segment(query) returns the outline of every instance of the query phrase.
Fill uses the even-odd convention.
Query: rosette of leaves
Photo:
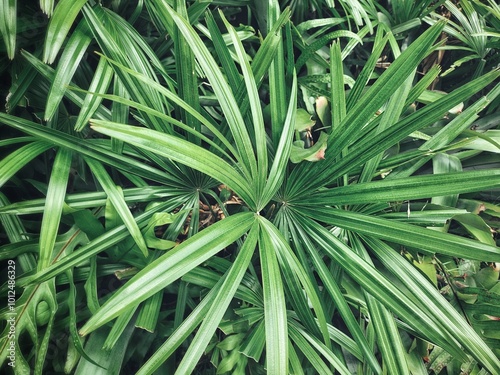
[[[495,194],[500,175],[495,161],[474,169],[497,149],[479,150],[473,144],[479,140],[495,145],[493,134],[470,133],[472,124],[499,94],[498,71],[490,71],[430,101],[424,101],[426,90],[440,72],[435,67],[422,76],[415,74],[422,60],[433,50],[445,24],[437,22],[401,52],[397,39],[384,24],[374,25],[374,34],[366,44],[372,54],[353,78],[342,63],[368,31],[341,34],[348,40],[321,46],[304,44],[289,21],[290,12],[272,1],[267,6],[265,28],[258,38],[243,37],[225,16],[205,2],[194,2],[188,7],[181,1],[149,0],[136,6],[115,1],[112,8],[88,2],[61,26],[67,0],[56,4],[43,49],[22,52],[19,57],[32,73],[12,88],[10,113],[0,113],[0,121],[13,135],[1,142],[0,181],[6,195],[0,213],[8,243],[0,248],[1,259],[16,259],[19,265],[16,327],[21,338],[16,345],[17,371],[51,372],[172,373],[251,371],[274,374],[354,372],[407,374],[425,370],[423,356],[442,351],[459,363],[472,363],[493,373],[500,372],[498,358],[487,342],[421,271],[422,264],[449,258],[494,263],[500,259],[500,248],[473,236],[475,232],[455,233],[446,223],[469,210],[457,206],[462,194]],[[297,115],[310,110],[318,91],[329,100],[329,116],[321,109],[323,159],[312,162],[304,158],[291,162],[295,138]],[[395,58],[381,75],[374,74],[377,60],[386,48]],[[321,87],[301,76],[316,64],[323,66]],[[66,332],[67,343],[54,360],[48,350],[52,342]],[[443,118],[448,111],[477,93],[481,95],[453,118]],[[1,343],[2,366],[6,366],[8,342],[4,334]],[[15,189],[36,193],[33,199],[21,199]],[[23,108],[13,98],[30,98],[30,110]],[[41,178],[38,165],[45,166],[46,179]],[[296,60],[294,50],[307,49]],[[232,9],[233,1],[219,3]],[[262,115],[269,105],[269,117]]]

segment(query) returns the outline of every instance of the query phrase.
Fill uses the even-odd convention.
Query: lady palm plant
[[[338,29],[347,19],[292,25],[290,11],[273,2],[258,4],[266,12],[258,38],[248,34],[250,27],[234,27],[227,18],[241,2],[213,1],[227,11],[218,11],[205,2],[150,0],[132,7],[126,2],[113,2],[113,6],[61,0],[53,9],[43,46],[15,56],[27,69],[13,84],[8,102],[9,113],[0,113],[0,120],[8,136],[1,141],[0,181],[4,189],[0,211],[6,242],[0,249],[2,260],[16,260],[16,304],[0,313],[6,322],[1,343],[2,367],[15,363],[15,373],[191,373],[378,373],[401,374],[435,372],[440,363],[452,375],[459,367],[499,373],[498,344],[495,333],[499,250],[491,233],[498,215],[498,161],[487,157],[498,154],[497,134],[472,131],[486,106],[499,95],[498,71],[487,72],[448,93],[429,100],[426,89],[440,73],[437,67],[420,76],[416,71],[424,58],[434,50],[445,23],[437,22],[402,51],[388,25],[376,22],[356,33]],[[372,54],[355,75],[346,67],[347,58],[363,41]],[[377,61],[384,51],[395,57],[386,71],[378,72]],[[449,111],[477,93],[476,98],[458,115]],[[10,58],[14,50],[12,33],[2,31]],[[12,353],[9,327],[15,327]],[[29,199],[20,199],[18,190],[29,193]],[[12,282],[1,289],[7,296]],[[7,21],[1,30],[12,30]]]

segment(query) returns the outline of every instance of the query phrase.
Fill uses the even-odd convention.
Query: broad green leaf
[[[327,147],[328,134],[321,132],[318,140],[312,147],[306,148],[304,146],[304,141],[295,141],[292,146],[290,157],[290,161],[293,163],[298,163],[303,161],[316,162],[324,159],[325,151]]]
[[[47,35],[45,39],[44,54],[43,61],[51,65],[56,59],[58,53],[68,33],[73,26],[73,24],[80,10],[88,0],[62,0],[58,2],[51,19],[47,31]],[[47,14],[51,16],[52,7],[44,9]]]
[[[467,232],[475,238],[483,243],[495,246],[496,242],[493,236],[493,231],[491,227],[487,225],[483,219],[478,215],[470,213],[466,213],[464,214],[459,214],[452,217],[452,220],[458,222],[461,226],[465,228]]]
[[[118,139],[165,157],[170,158],[185,165],[189,166],[218,180],[225,184],[237,193],[245,202],[251,206],[255,206],[255,198],[253,192],[250,190],[249,183],[242,178],[239,174],[235,173],[237,170],[225,161],[201,147],[179,138],[144,128],[135,127],[97,120],[91,120],[91,127],[95,130],[99,132]]]
[[[37,270],[41,271],[49,265],[54,255],[53,252],[57,234],[59,229],[70,171],[72,158],[72,152],[66,149],[59,148],[55,157],[49,182],[46,199],[44,212],[40,230],[39,251],[39,258]]]
[[[147,246],[151,248],[162,250],[169,250],[173,248],[176,244],[176,242],[163,239],[156,236],[155,231],[155,227],[173,223],[173,215],[169,213],[162,212],[160,213],[155,213],[148,224],[145,230],[144,235]]]
[[[234,215],[214,224],[185,241],[144,268],[106,302],[96,314],[92,316],[80,330],[80,334],[85,335],[101,326],[119,315],[131,306],[139,303],[151,296],[182,276],[187,272],[214,255],[223,248],[234,242],[247,231],[255,219],[251,212]]]

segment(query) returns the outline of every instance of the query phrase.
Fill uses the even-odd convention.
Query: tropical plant
[[[50,18],[31,27],[46,30],[43,43],[21,39],[18,26],[38,10],[6,0],[0,26],[10,62],[2,72],[11,78],[6,111],[1,113],[0,214],[3,235],[0,258],[16,270],[15,284],[9,280],[2,286],[2,298],[16,296],[0,314],[4,322],[0,348],[2,367],[18,373],[135,373],[340,374],[363,373],[413,374],[467,371],[499,373],[498,286],[500,251],[497,245],[499,166],[498,114],[484,115],[500,94],[499,72],[486,65],[451,91],[443,82],[438,93],[427,89],[441,72],[437,65],[419,74],[423,59],[439,48],[445,21],[434,22],[415,39],[395,34],[389,24],[369,17],[372,2],[343,1],[343,11],[334,13],[333,2],[312,2],[325,18],[302,22],[276,1],[264,2],[151,0],[134,2],[40,1],[40,7]],[[360,29],[347,26],[354,18]],[[366,5],[360,20],[359,4]]]

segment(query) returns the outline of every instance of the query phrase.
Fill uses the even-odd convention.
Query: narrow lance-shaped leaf
[[[37,156],[51,147],[52,146],[48,143],[40,141],[36,141],[23,146],[10,154],[0,161],[0,186],[2,186],[18,171],[23,167],[31,160]]]
[[[73,26],[74,21],[83,6],[88,0],[62,0],[58,2],[48,28],[47,31],[47,36],[45,39],[44,54],[43,61],[50,64],[54,62],[61,47],[68,33]],[[45,9],[48,15],[51,15],[52,7]]]
[[[317,273],[330,297],[334,300],[336,308],[357,344],[364,358],[374,373],[380,374],[382,370],[376,359],[370,346],[350,308],[340,288],[336,281],[309,238],[302,228],[297,227],[297,231],[301,234],[300,238],[295,239],[303,242],[305,247],[309,253],[313,264]],[[296,234],[294,230],[294,236]]]
[[[45,120],[51,119],[54,115],[74,74],[79,67],[82,59],[92,39],[86,19],[82,19],[72,34],[68,41],[60,59],[53,79],[51,83],[51,87],[48,96],[44,116]]]
[[[188,44],[183,37],[178,28],[174,28],[174,32],[173,36],[175,41],[174,45],[175,49],[175,56],[182,56],[182,64],[176,64],[177,76],[177,83],[180,97],[182,98],[196,110],[199,111],[200,106],[199,102],[198,85],[196,71],[196,65],[194,55]],[[200,131],[200,123],[192,116],[181,108],[181,117],[188,126],[196,130]],[[185,0],[174,0],[176,10],[181,17],[188,19]],[[188,140],[196,144],[201,144],[198,138],[188,135]]]
[[[368,309],[371,322],[375,331],[377,345],[382,355],[384,367],[389,374],[409,375],[409,370],[406,358],[406,351],[401,338],[401,335],[397,326],[394,315],[382,304],[366,291],[364,295]],[[368,263],[373,265],[373,262],[360,240],[358,236],[353,235],[350,232],[349,241],[360,256]]]
[[[226,246],[234,242],[248,230],[255,220],[253,213],[242,213],[230,216],[223,220],[214,224],[185,241],[175,248],[148,265],[137,274],[104,304],[97,313],[90,318],[80,331],[81,335],[86,335],[119,315],[131,306],[141,302],[162,289],[217,253]]]
[[[51,261],[62,214],[71,165],[72,155],[71,151],[60,147],[54,160],[53,166],[48,187],[43,217],[41,225],[39,258],[37,269],[39,271],[47,267]]]
[[[317,220],[362,234],[404,245],[412,248],[416,248],[425,253],[430,254],[438,253],[461,258],[495,262],[500,259],[500,248],[455,235],[440,232],[401,222],[375,217],[368,216],[363,214],[330,208],[319,208],[315,209],[301,208],[300,212],[315,218]]]
[[[244,48],[234,28],[225,18],[221,11],[220,14],[228,31],[238,58],[243,75],[249,101],[252,119],[255,142],[255,148],[258,166],[258,173],[255,177],[256,189],[259,195],[263,193],[264,187],[266,180],[268,169],[267,142],[267,138],[259,95],[256,83]]]
[[[238,254],[225,278],[224,282],[214,299],[210,309],[207,313],[204,320],[176,370],[176,374],[182,375],[192,373],[195,367],[206,348],[212,338],[237,290],[252,258],[259,235],[259,223],[255,220]]]
[[[443,326],[448,326],[452,333],[476,359],[487,366],[493,374],[500,372],[500,365],[495,355],[485,342],[478,335],[473,328],[460,314],[439,292],[418,269],[414,267],[398,253],[381,241],[370,237],[363,237],[363,239],[368,245],[377,258],[404,284],[408,287],[421,306],[428,310],[435,313],[435,319],[442,322]]]
[[[153,373],[171,356],[180,345],[184,343],[189,336],[198,326],[202,322],[213,303],[215,297],[219,291],[222,284],[225,278],[220,278],[203,299],[189,315],[181,323],[168,338],[137,372],[136,375],[148,375]]]
[[[286,114],[285,110],[286,100],[285,71],[285,57],[282,40],[280,38],[275,57],[269,67],[269,81],[270,97],[271,119],[271,138],[274,144],[277,144],[283,129],[283,124]],[[276,0],[272,0],[265,2],[258,2],[257,7],[266,7],[267,19],[263,22],[267,22],[267,28],[266,32],[273,33],[273,28],[279,23],[280,11],[280,3]],[[281,37],[283,32],[280,28],[274,32]],[[264,14],[258,14],[257,17],[264,17]]]
[[[204,43],[190,25],[182,18],[178,15],[165,3],[179,29],[190,46],[205,74],[210,82],[231,130],[239,155],[238,161],[242,164],[242,169],[249,180],[255,178],[258,174],[258,170],[256,160],[252,143],[237,103],[229,86],[215,60]]]
[[[174,176],[125,155],[118,155],[111,153],[106,149],[91,142],[48,127],[43,127],[33,122],[14,116],[0,112],[0,121],[20,131],[31,135],[41,140],[46,141],[48,145],[54,145],[64,147],[72,150],[81,154],[89,156],[106,164],[128,172],[133,173],[145,178],[160,182],[163,184],[171,186],[172,182],[176,180]],[[174,186],[179,186],[176,182]]]
[[[292,141],[295,125],[296,102],[297,92],[297,79],[294,73],[293,79],[289,103],[281,134],[274,159],[269,174],[267,184],[264,190],[264,194],[262,200],[262,204],[267,204],[277,192],[284,178],[288,161],[292,147]]]
[[[273,239],[265,225],[262,225],[259,240],[259,251],[261,263],[262,275],[262,283],[264,295],[264,311],[266,342],[266,353],[267,371],[271,374],[288,374],[288,342],[287,315],[283,284],[280,270],[274,248],[275,246]]]
[[[85,158],[86,163],[88,164],[94,175],[101,185],[125,225],[136,243],[146,258],[148,255],[148,251],[146,243],[138,226],[123,197],[122,193],[114,183],[102,164],[90,158]]]
[[[113,77],[113,70],[107,61],[103,58],[101,58],[95,72],[87,94],[84,102],[74,126],[75,131],[81,131],[87,124],[101,103],[103,98],[92,93],[98,93],[105,94]]]
[[[24,287],[36,283],[46,281],[81,263],[86,261],[88,258],[98,254],[103,251],[112,247],[130,236],[128,229],[123,225],[120,226],[104,233],[87,244],[79,248],[78,251],[64,257],[43,270],[35,274],[18,278],[15,286]],[[156,206],[137,217],[137,221],[140,226],[144,226],[154,213],[162,210],[171,211],[183,203],[181,199],[168,200],[168,201]]]
[[[0,8],[2,11],[0,14],[0,34],[2,35],[6,48],[9,59],[14,59],[16,44],[17,22],[17,0],[0,0]]]
[[[358,284],[402,319],[416,331],[428,340],[443,348],[453,355],[462,360],[467,359],[461,347],[451,334],[438,322],[433,321],[411,300],[398,289],[376,269],[364,261],[353,251],[325,228],[309,219],[302,219],[301,223],[308,232],[311,238],[315,242],[351,276]]]
[[[305,205],[327,205],[360,204],[411,200],[453,194],[475,192],[497,187],[500,183],[500,170],[482,170],[478,171],[455,172],[432,175],[413,176],[406,178],[375,181],[339,187],[322,191],[300,199]]]
[[[149,129],[117,124],[106,121],[95,120],[91,120],[91,127],[95,130],[99,132],[126,142],[165,157],[170,158],[185,165],[189,166],[216,179],[225,184],[237,193],[245,202],[251,206],[255,206],[255,199],[248,183],[239,174],[235,173],[236,169],[219,157],[201,147],[179,138]]]

